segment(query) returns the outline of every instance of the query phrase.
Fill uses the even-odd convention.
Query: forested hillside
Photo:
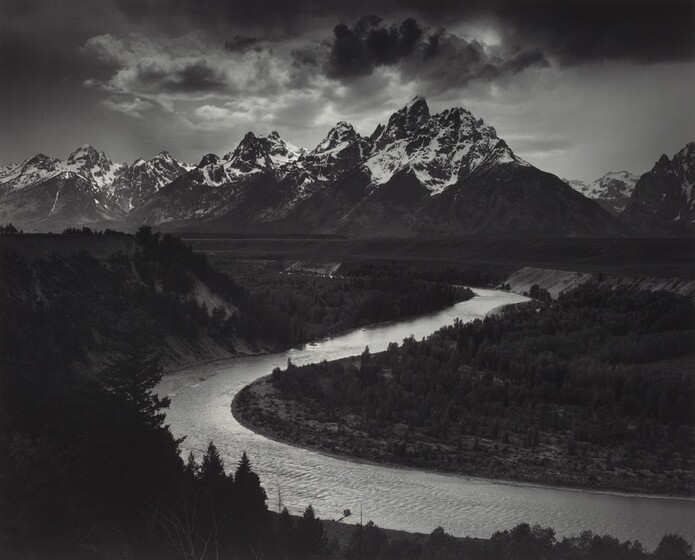
[[[283,260],[223,260],[216,256],[211,261],[247,290],[254,303],[254,316],[271,319],[270,324],[253,321],[246,316],[241,332],[248,336],[255,337],[271,328],[276,338],[287,345],[294,345],[331,336],[357,327],[431,312],[471,298],[475,294],[469,289],[459,285],[453,285],[445,275],[408,266],[363,264],[359,266],[340,266],[335,274],[318,274],[300,270],[291,270]],[[468,280],[480,281],[480,275],[466,275]]]
[[[691,495],[694,487],[693,458],[693,403],[695,387],[691,356],[695,353],[695,311],[691,299],[664,292],[632,292],[584,287],[560,296],[557,301],[534,301],[485,319],[444,328],[425,342],[406,339],[400,347],[394,342],[386,353],[371,355],[367,349],[360,359],[310,365],[272,372],[273,406],[251,388],[239,396],[238,411],[244,419],[276,436],[338,452],[379,460],[502,478],[645,491],[665,491]],[[277,404],[300,405],[291,422],[279,412],[288,408]]]
[[[270,555],[274,549],[271,521],[266,517],[265,496],[246,459],[234,476],[225,474],[211,447],[199,466],[191,459],[184,468],[177,442],[164,423],[168,400],[152,393],[162,376],[161,355],[198,350],[201,358],[214,346],[230,353],[266,348],[284,348],[314,332],[288,328],[289,315],[278,316],[272,302],[209,265],[205,256],[194,252],[180,239],[141,228],[134,238],[110,231],[103,235],[85,228],[68,230],[63,236],[26,236],[13,234],[0,246],[0,557],[100,558],[109,557],[169,558],[203,553],[204,548],[250,557],[258,534],[249,531],[249,525],[263,532],[263,550]],[[399,303],[403,313],[419,312],[431,305],[444,306],[469,292],[408,279],[394,286],[392,299],[384,292],[387,280],[363,278],[341,282],[330,293],[354,285],[363,307],[378,293],[383,303]],[[393,306],[370,315],[350,315],[343,326],[379,318],[392,319]],[[322,311],[333,323],[341,310],[339,306]],[[185,529],[176,520],[201,510]],[[433,294],[421,307],[411,307],[424,294]],[[307,520],[309,539],[318,521]],[[306,546],[298,535],[298,551],[305,550]],[[294,520],[282,530],[291,535]],[[314,289],[307,277],[305,291]]]

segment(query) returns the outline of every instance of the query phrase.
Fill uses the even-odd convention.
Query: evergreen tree
[[[186,464],[184,470],[185,475],[191,480],[195,480],[199,477],[201,468],[197,463],[195,458],[195,454],[191,451],[188,456]]]
[[[199,478],[204,484],[218,482],[226,478],[223,460],[220,455],[218,450],[212,441],[210,441],[207,448],[206,452],[203,457],[202,462],[200,467]]]
[[[245,451],[240,459],[234,477],[233,489],[234,503],[234,509],[236,513],[236,526],[241,539],[251,545],[259,545],[266,520],[267,508],[266,504],[267,496],[258,476],[252,469],[251,464]]]
[[[346,559],[354,559],[367,560],[379,558],[382,550],[387,541],[387,537],[384,533],[371,519],[366,525],[358,524],[352,533],[345,553]]]
[[[245,451],[243,453],[234,476],[234,485],[235,495],[242,508],[247,510],[250,515],[258,516],[267,510],[266,502],[267,498],[267,494],[261,484],[259,476],[252,470],[251,464]]]
[[[293,518],[285,506],[279,515],[275,518],[274,529],[274,556],[278,558],[287,558],[294,557],[296,545],[294,536],[295,524]]]
[[[161,427],[165,417],[163,409],[168,408],[170,401],[168,397],[161,398],[152,392],[161,379],[162,375],[162,369],[159,365],[159,355],[150,351],[151,346],[149,341],[137,328],[124,333],[122,343],[123,351],[119,356],[112,360],[101,379],[103,387],[124,401],[141,415],[147,424],[153,427]]]
[[[692,545],[681,536],[677,534],[666,534],[661,540],[654,553],[655,560],[693,560],[695,556],[693,553]]]
[[[297,551],[301,558],[315,558],[319,557],[326,552],[327,545],[327,541],[323,527],[312,506],[310,504],[305,510],[302,517],[298,522],[296,527]]]

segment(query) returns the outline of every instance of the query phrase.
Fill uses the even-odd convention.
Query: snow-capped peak
[[[73,172],[93,182],[102,191],[111,192],[111,188],[118,173],[128,166],[124,164],[117,164],[108,159],[104,153],[99,151],[89,144],[85,144],[73,152],[62,167],[67,171]]]
[[[68,163],[82,161],[94,163],[105,157],[104,153],[99,151],[89,144],[85,144],[78,148],[70,154],[67,161]]]
[[[19,190],[27,186],[44,180],[60,173],[63,162],[58,159],[50,157],[40,153],[24,161],[22,164],[7,166],[4,172],[0,177],[0,183],[3,187],[3,191],[12,191]]]
[[[323,157],[337,154],[353,144],[366,142],[366,140],[355,131],[351,124],[344,121],[340,121],[331,129],[323,140],[309,154],[314,157]]]
[[[254,133],[250,131],[244,137],[234,151],[225,155],[223,159],[225,167],[234,175],[239,175],[259,172],[267,170],[273,167],[273,163],[269,156],[266,139],[257,137]]]
[[[695,141],[691,141],[683,148],[678,152],[674,156],[674,160],[678,161],[682,165],[686,165],[690,167],[695,166]]]
[[[28,159],[21,165],[26,166],[44,166],[53,164],[58,162],[59,160],[47,156],[42,153],[40,153]]]
[[[585,196],[598,202],[607,210],[616,215],[623,211],[626,206],[635,187],[635,185],[639,177],[626,171],[611,171],[592,182],[588,183],[576,180],[565,180],[572,188]]]
[[[233,174],[237,175],[277,169],[282,166],[296,161],[306,153],[305,149],[297,147],[281,138],[277,131],[272,131],[268,136],[257,136],[252,132],[247,133],[234,151],[227,154],[223,157],[225,167]]]
[[[430,116],[429,108],[425,99],[420,96],[416,96],[407,104],[396,112],[391,115],[387,124],[375,139],[375,148],[379,149],[389,143],[404,138],[426,123]]]
[[[161,151],[149,161],[152,163],[159,162],[165,165],[172,165],[182,166],[182,164],[175,159],[167,150]]]
[[[673,165],[676,169],[676,173],[681,177],[681,181],[682,191],[687,199],[691,204],[695,204],[694,192],[693,188],[695,185],[695,141],[691,141],[683,148],[673,156]]]
[[[263,143],[265,143],[268,154],[272,162],[276,167],[296,161],[307,152],[305,149],[296,146],[284,140],[277,131],[272,131],[267,137],[258,139]]]
[[[200,162],[197,166],[197,168],[202,168],[211,165],[220,164],[220,158],[216,154],[210,153],[202,157]]]
[[[476,170],[502,164],[514,162],[521,165],[528,165],[514,155],[505,142],[497,137],[495,129],[462,108],[449,109],[431,116],[424,98],[416,97],[407,105],[392,115],[387,124],[375,137],[374,145],[366,166],[371,174],[374,186],[385,183],[398,171],[406,167],[410,168],[419,181],[434,194],[438,192]]]

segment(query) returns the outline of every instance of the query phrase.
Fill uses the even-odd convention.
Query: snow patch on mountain
[[[611,171],[592,182],[588,183],[578,180],[572,180],[564,179],[573,189],[587,197],[598,202],[605,208],[615,215],[619,214],[625,209],[635,187],[635,185],[639,177],[626,171]]]
[[[417,97],[390,118],[386,126],[376,136],[373,150],[365,165],[371,174],[374,186],[386,183],[398,172],[409,167],[418,179],[433,195],[441,192],[447,187],[456,183],[482,166],[487,167],[514,162],[524,165],[529,165],[515,156],[503,140],[498,138],[495,129],[462,108],[449,109],[431,116],[425,100]]]
[[[493,128],[461,107],[432,115],[424,98],[416,97],[377,127],[369,138],[361,136],[349,123],[340,120],[310,152],[285,141],[275,130],[265,137],[248,132],[234,150],[221,157],[209,153],[196,165],[183,164],[164,151],[150,160],[138,158],[131,165],[115,163],[88,144],[73,152],[65,163],[42,155],[35,163],[0,167],[0,210],[12,185],[30,186],[62,172],[74,179],[65,178],[65,184],[50,183],[40,198],[42,211],[68,216],[66,208],[73,200],[99,206],[76,215],[91,219],[98,215],[125,216],[133,223],[160,224],[201,220],[217,228],[255,226],[275,222],[287,227],[332,231],[345,225],[360,231],[415,231],[415,227],[430,231],[456,231],[500,227],[549,231],[576,209],[584,215],[559,231],[580,231],[584,222],[593,220],[591,228],[606,222],[596,206],[557,185],[557,178],[539,172],[514,154]],[[441,209],[458,203],[471,188],[478,194],[449,216]],[[545,222],[539,225],[537,198],[547,198]],[[11,200],[3,208],[14,211]],[[692,181],[683,187],[692,192]],[[68,191],[56,193],[55,186]]]
[[[119,172],[123,171],[128,166],[125,164],[117,164],[108,159],[103,151],[100,152],[90,145],[86,144],[76,150],[68,157],[67,161],[61,164],[61,168],[66,171],[75,173],[94,183],[102,191],[109,195],[113,194],[113,183]]]

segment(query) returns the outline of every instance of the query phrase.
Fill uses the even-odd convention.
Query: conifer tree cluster
[[[329,550],[323,526],[310,504],[300,519],[294,519],[285,508],[279,515],[268,512],[266,493],[245,451],[241,457],[233,473],[227,473],[223,458],[214,443],[210,442],[199,464],[190,452],[184,471],[180,494],[170,505],[157,511],[153,518],[169,541],[168,546],[182,557],[209,558],[256,558],[260,557],[292,560],[319,558]]]
[[[339,430],[313,434],[327,445],[356,450],[372,458],[425,467],[434,463],[449,470],[503,477],[517,476],[506,469],[500,449],[518,452],[530,469],[523,474],[540,483],[543,469],[536,467],[536,450],[548,451],[552,469],[569,469],[568,480],[596,486],[599,477],[623,485],[618,469],[672,474],[660,477],[661,490],[689,495],[695,487],[693,466],[695,410],[695,379],[688,371],[688,357],[695,354],[695,306],[691,299],[668,292],[635,292],[586,286],[561,295],[557,302],[543,298],[467,324],[459,321],[423,341],[406,338],[400,346],[392,343],[384,353],[370,355],[368,347],[358,360],[317,363],[273,372],[271,380],[281,397],[301,403],[315,421],[338,423]],[[258,422],[282,435],[284,426],[268,413]],[[351,430],[344,418],[360,421],[359,430]],[[379,443],[387,440],[386,453]],[[581,466],[580,474],[572,471]]]

